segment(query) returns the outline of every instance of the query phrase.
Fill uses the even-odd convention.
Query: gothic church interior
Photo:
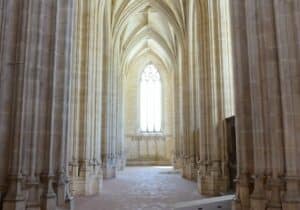
[[[89,196],[102,195],[106,180],[118,180],[124,171],[133,166],[172,166],[173,170],[178,172],[178,184],[187,182],[195,187],[199,196],[213,197],[230,193],[235,193],[230,205],[232,210],[300,210],[300,0],[0,0],[0,210],[42,210],[77,209],[76,200],[80,196],[88,200]]]

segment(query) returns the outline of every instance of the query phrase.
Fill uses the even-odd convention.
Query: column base
[[[25,210],[26,205],[24,195],[24,193],[22,189],[22,184],[23,178],[21,175],[18,175],[14,176],[10,176],[9,179],[10,181],[8,191],[6,195],[3,200],[3,210]]]
[[[125,169],[126,165],[126,159],[124,158],[122,158],[118,160],[117,167],[119,171],[123,171]]]
[[[103,178],[105,179],[109,179],[116,178],[117,171],[117,167],[114,165],[108,165],[102,168],[103,172]]]
[[[198,169],[196,168],[196,164],[190,160],[184,160],[183,163],[182,174],[183,178],[194,181],[196,182],[197,180],[197,173]]]
[[[57,209],[56,196],[54,195],[49,196],[45,195],[43,195],[41,199],[41,210],[55,210]]]
[[[25,210],[25,202],[24,200],[14,201],[16,200],[12,201],[14,200],[10,201],[6,200],[3,203],[3,210]]]
[[[71,179],[70,188],[73,195],[80,195],[85,196],[94,195],[100,193],[102,189],[103,174],[101,165],[98,163],[92,163],[88,161],[82,161],[81,163],[81,167],[79,167],[77,163],[73,164],[72,169],[73,170]],[[61,189],[61,194],[65,191],[69,192],[67,199],[70,199],[71,195],[69,194],[70,190],[65,189]]]
[[[266,178],[264,175],[258,174],[260,175],[255,175],[253,176],[254,180],[254,190],[251,195],[250,199],[251,205],[251,210],[266,209],[267,207],[266,188]]]
[[[173,163],[174,170],[175,169],[182,169],[183,167],[183,163],[181,162],[183,162],[181,158],[176,158],[175,156]]]
[[[242,207],[241,201],[238,199],[234,199],[232,203],[232,210],[244,210]]]
[[[41,183],[43,187],[43,189],[41,197],[41,210],[56,210],[57,208],[57,196],[53,188],[53,184],[55,179],[55,177],[53,174],[46,172],[44,173],[42,173],[40,177]]]
[[[74,210],[75,209],[74,204],[74,200],[72,199],[74,198],[70,199],[66,201],[65,201],[64,205],[59,206],[58,209],[61,210]],[[34,210],[36,210],[35,208]]]
[[[67,210],[74,210],[75,209],[74,204],[75,206],[73,198],[68,200],[67,200],[65,205]]]
[[[276,206],[278,207],[272,206],[270,206],[266,209],[269,210],[282,210],[282,206]]]
[[[251,193],[250,186],[251,188],[250,180],[248,175],[244,173],[244,174],[239,175],[239,176],[236,181],[236,191],[238,195],[239,200],[241,204],[242,210],[249,210],[250,208],[250,191]]]
[[[282,210],[281,197],[281,189],[283,189],[283,182],[278,178],[269,178],[267,183],[267,199],[268,201],[267,206],[267,210]]]
[[[68,180],[68,183],[62,184],[57,187],[57,205],[62,209],[70,210],[74,209],[74,201],[72,196],[70,192],[70,185]]]
[[[264,199],[257,199],[251,198],[251,210],[253,210],[266,209],[267,203],[268,202]]]
[[[41,200],[40,193],[40,189],[39,182],[35,180],[34,181],[30,181],[28,184],[28,191],[27,189],[28,196],[27,200],[26,209],[31,210],[36,210],[38,206],[39,208],[40,206]]]
[[[282,210],[299,210],[300,208],[300,203],[298,202],[284,202],[282,206]]]
[[[289,176],[291,177],[285,177],[286,181],[286,190],[283,201],[283,210],[299,210],[300,208],[300,195],[299,184],[300,178],[298,177]]]
[[[216,196],[220,195],[221,192],[226,193],[228,190],[228,179],[227,177],[211,176],[204,175],[204,176],[199,174],[197,180],[198,190],[200,194],[210,196]]]
[[[98,174],[100,175],[90,175],[87,177],[77,177],[73,178],[72,189],[74,195],[84,195],[82,196],[94,195],[100,193],[102,189],[102,182],[103,178],[102,174]]]
[[[57,202],[58,206],[61,206],[65,204],[66,187],[66,185],[65,184],[61,184],[57,186]]]

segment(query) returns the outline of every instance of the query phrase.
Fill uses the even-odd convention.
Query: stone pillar
[[[55,210],[57,205],[56,206],[57,198],[56,194],[54,191],[53,186],[53,182],[54,176],[52,176],[48,174],[42,174],[40,178],[43,185],[43,191],[41,197],[41,210]]]
[[[209,72],[209,62],[208,56],[203,56],[209,53],[209,48],[210,38],[208,34],[209,28],[209,24],[204,24],[205,22],[209,22],[208,11],[208,1],[204,1],[197,6],[197,15],[200,16],[201,24],[198,29],[199,31],[198,39],[196,39],[197,46],[199,45],[199,72],[199,85],[200,105],[200,111],[199,115],[200,119],[200,138],[198,139],[199,143],[199,149],[198,172],[198,190],[201,194],[205,194],[206,188],[206,177],[209,176],[209,169],[211,148],[210,141],[210,118],[210,112],[209,108],[210,104],[208,96],[209,96],[209,88],[208,84]]]
[[[21,176],[17,177],[19,176],[12,177],[14,176],[10,176],[9,179],[9,187],[8,191],[5,196],[3,202],[3,210],[25,210],[25,199],[24,194],[22,188],[22,183],[23,177]]]
[[[124,64],[121,59],[121,52],[117,51],[118,47],[114,46],[118,44],[116,37],[121,38],[116,34],[118,30],[113,27],[121,27],[120,25],[114,26],[108,24],[103,28],[106,33],[104,48],[104,52],[105,58],[103,80],[104,80],[103,91],[103,112],[102,121],[103,125],[102,146],[102,154],[103,170],[104,178],[112,178],[116,177],[117,171],[119,167],[122,162],[123,161],[119,159],[123,157],[122,145],[124,138],[123,129],[121,125],[122,116],[123,112],[122,106],[123,102],[121,89],[122,85],[122,76],[120,63]],[[113,11],[113,6],[114,6],[112,1],[107,1],[106,4],[105,17],[105,21],[111,24],[111,16],[110,12]]]
[[[280,210],[282,209],[281,196],[281,192],[284,186],[282,180],[279,178],[273,178],[270,180],[271,190],[271,196],[270,200],[267,205],[268,209],[269,210]]]
[[[26,5],[26,3],[18,0],[14,0],[6,3],[6,8],[12,16],[8,19],[8,12],[5,18],[6,20],[5,25],[6,25],[4,37],[5,42],[4,45],[4,51],[3,59],[4,61],[2,71],[5,71],[7,75],[11,74],[11,82],[15,84],[11,91],[7,90],[6,94],[11,94],[13,97],[11,102],[12,106],[10,116],[12,118],[11,123],[13,129],[9,128],[10,135],[9,136],[11,144],[9,158],[9,171],[8,178],[9,176],[8,192],[7,192],[3,202],[3,210],[25,210],[25,201],[24,192],[22,188],[23,179],[22,172],[23,140],[22,135],[23,135],[22,122],[24,122],[24,115],[21,114],[24,110],[24,89],[25,79],[24,77],[25,73],[22,69],[24,66],[24,61],[21,62],[24,49],[21,43],[25,41],[26,38],[24,28],[21,27],[22,24],[26,25],[27,18],[25,9],[22,8]]]
[[[234,210],[250,210],[250,203],[251,183],[249,175],[252,173],[254,161],[253,160],[252,127],[250,87],[249,71],[248,60],[247,56],[243,56],[248,53],[247,36],[245,1],[233,0],[230,3],[230,8],[232,27],[233,58],[234,60],[233,64],[234,70],[235,91],[236,123],[237,159],[238,173],[236,183],[236,197],[233,203]]]
[[[236,197],[233,203],[233,210],[246,210],[250,209],[250,191],[249,187],[250,183],[250,179],[248,175],[246,174],[239,174],[238,178],[237,176],[236,187]]]
[[[196,170],[195,149],[197,149],[194,144],[195,140],[194,135],[195,125],[193,116],[195,109],[194,99],[195,93],[193,75],[194,77],[194,61],[195,57],[188,55],[193,55],[194,51],[193,47],[193,43],[195,34],[192,27],[194,26],[194,1],[190,1],[187,5],[187,10],[190,14],[187,18],[188,26],[187,31],[188,30],[186,41],[186,47],[185,51],[183,55],[183,60],[184,72],[182,75],[182,98],[183,126],[184,131],[183,136],[183,150],[184,154],[183,158],[183,177],[191,180],[195,180],[197,175]]]
[[[256,175],[254,178],[254,190],[251,195],[251,208],[252,210],[259,209],[266,209],[267,200],[266,195],[265,189],[266,181],[266,177],[262,175]]]
[[[174,164],[174,168],[183,170],[183,140],[182,136],[183,130],[182,122],[183,124],[182,117],[182,111],[183,113],[182,104],[183,102],[182,97],[183,93],[182,88],[182,81],[181,76],[182,78],[182,72],[184,68],[183,65],[182,49],[180,51],[179,49],[179,54],[178,59],[179,59],[178,63],[178,67],[175,71],[174,76],[174,94],[176,93],[177,95],[178,96],[174,98],[174,110],[177,110],[174,114],[175,122],[174,129],[175,127],[175,149]]]
[[[202,17],[200,24],[197,22],[198,29],[197,30],[196,41],[200,48],[195,52],[199,52],[197,59],[200,65],[199,70],[195,72],[195,76],[199,71],[199,83],[200,87],[196,87],[197,93],[201,96],[199,105],[200,107],[199,140],[199,150],[198,155],[199,159],[198,184],[200,193],[212,195],[217,195],[228,190],[229,182],[227,149],[226,144],[226,136],[224,124],[225,118],[233,114],[232,108],[233,104],[233,96],[227,92],[232,91],[232,85],[230,85],[233,79],[230,75],[231,71],[231,49],[227,43],[230,43],[229,24],[228,2],[220,1],[204,1],[197,5],[196,3],[197,15]]]
[[[75,194],[89,195],[100,193],[102,186],[101,153],[101,134],[102,88],[102,66],[104,57],[103,52],[98,45],[103,44],[103,28],[105,24],[103,22],[103,10],[105,3],[97,0],[87,2],[83,1],[77,1],[76,6],[76,13],[75,18],[77,27],[74,33],[74,41],[72,65],[74,70],[72,77],[71,84],[72,89],[70,93],[71,101],[73,102],[70,106],[71,111],[71,116],[69,120],[71,121],[69,137],[71,139],[73,150],[71,169],[72,173],[72,188]]]
[[[276,26],[277,38],[278,55],[280,71],[280,79],[282,99],[283,122],[284,132],[286,175],[285,173],[286,191],[283,198],[282,205],[284,210],[294,210],[300,208],[300,195],[299,186],[300,180],[299,173],[300,167],[298,159],[299,159],[299,150],[296,149],[300,146],[298,137],[299,135],[299,130],[300,120],[299,115],[300,95],[297,91],[300,87],[299,70],[300,61],[299,52],[300,45],[299,42],[300,38],[299,27],[300,22],[299,19],[300,15],[299,13],[300,5],[297,0],[285,1],[281,1],[275,0],[274,3],[275,22]]]
[[[299,3],[295,1],[268,1],[232,1],[234,45],[235,51],[236,75],[248,79],[236,87],[237,107],[238,130],[250,132],[253,137],[246,142],[238,138],[238,151],[246,145],[253,146],[252,155],[255,161],[245,170],[243,161],[250,157],[239,155],[239,174],[244,170],[254,174],[254,190],[251,196],[251,209],[299,209],[299,166],[296,162],[299,152],[295,149],[299,146],[295,137],[298,136],[297,129],[299,119],[298,112],[299,94],[294,91],[299,89],[299,72],[296,67],[299,62],[299,56],[296,52],[299,47],[298,41],[300,36],[295,26],[299,25]],[[252,109],[244,116],[249,117],[251,112],[251,118],[247,118],[247,124],[242,124],[242,116],[241,109]],[[247,90],[250,95],[239,95],[240,89]],[[239,198],[241,190],[238,185],[237,198]],[[242,205],[235,204],[243,209],[250,209]],[[249,121],[252,128],[248,129]],[[248,188],[252,189],[250,182]],[[238,79],[235,84],[239,84]]]
[[[59,168],[66,168],[65,162],[60,162],[65,158],[52,148],[63,149],[66,138],[62,137],[65,132],[66,102],[65,94],[68,90],[66,83],[69,70],[69,56],[66,52],[70,50],[70,24],[72,9],[72,4],[69,0],[58,3],[54,1],[24,1],[14,0],[12,1],[1,1],[1,16],[3,8],[6,12],[1,27],[5,24],[5,30],[1,31],[1,40],[4,40],[5,45],[1,47],[1,66],[0,99],[1,109],[0,136],[9,142],[9,147],[3,145],[10,157],[9,166],[8,175],[5,179],[9,181],[8,188],[3,204],[3,209],[29,209],[35,206],[44,209],[56,209],[57,205],[53,186],[56,180],[55,173]],[[10,122],[6,121],[6,117],[9,112]],[[7,88],[9,83],[14,86]],[[2,185],[2,172],[0,176]],[[5,80],[1,79],[4,74]],[[4,152],[0,151],[1,157]]]

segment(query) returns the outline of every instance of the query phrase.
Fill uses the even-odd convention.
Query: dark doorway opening
[[[235,116],[231,116],[233,117],[226,118],[226,129],[228,144],[228,161],[229,169],[230,185],[230,189],[233,190],[235,189],[235,181],[237,174],[237,162],[236,143],[236,133],[235,120]]]

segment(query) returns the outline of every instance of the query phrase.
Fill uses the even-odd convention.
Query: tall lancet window
[[[162,111],[162,91],[161,78],[159,72],[153,64],[148,64],[142,73],[141,77],[140,86],[140,128],[142,132],[148,132],[152,133],[161,131]]]

